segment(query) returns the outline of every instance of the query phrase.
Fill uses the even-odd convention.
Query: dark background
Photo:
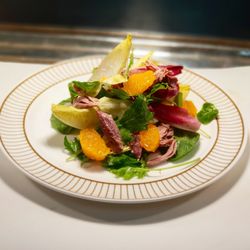
[[[93,0],[55,0],[48,1],[46,0],[0,0],[0,22],[51,25],[58,25],[88,28],[92,28],[136,30],[164,32],[179,34],[185,34],[230,38],[250,39],[250,0],[239,0],[235,1],[225,0],[210,0],[205,1],[199,0],[181,0],[177,1],[173,0],[105,0],[101,1]]]

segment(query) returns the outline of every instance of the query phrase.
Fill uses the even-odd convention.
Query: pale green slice
[[[154,52],[152,51],[150,51],[150,52],[145,55],[145,56],[139,59],[132,65],[131,69],[132,69],[144,66],[147,60],[149,60],[152,56]]]
[[[52,105],[52,112],[54,116],[64,123],[72,127],[79,129],[83,129],[89,127],[96,127],[98,124],[98,120],[96,112],[96,110],[92,108],[88,109],[78,109],[71,106],[59,105]]]
[[[54,116],[61,121],[66,124],[70,126],[75,128],[82,129],[89,127],[96,127],[98,124],[98,119],[96,111],[94,108],[84,109],[79,109],[75,108],[72,106],[67,106],[58,104],[58,105],[53,104],[51,109]],[[100,110],[107,113],[111,114],[114,118],[117,117],[121,117],[129,106],[129,102],[127,101],[120,100],[106,97],[101,97],[98,103],[98,105]]]
[[[127,78],[120,74],[117,74],[113,76],[106,79],[103,79],[104,85],[105,87],[109,88],[110,85],[113,85],[125,82],[127,81]]]
[[[101,111],[111,114],[113,117],[113,118],[117,117],[121,117],[127,109],[129,106],[129,101],[125,101],[112,98],[105,97],[101,97],[103,98],[100,98],[99,103],[98,105]]]
[[[126,67],[130,52],[132,44],[132,39],[131,35],[129,35],[119,44],[105,57],[97,68],[93,71],[93,74],[89,81],[100,81],[104,78],[109,78],[120,73],[121,73],[122,69]]]

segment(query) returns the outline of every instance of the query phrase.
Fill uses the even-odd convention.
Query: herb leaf
[[[156,84],[152,87],[150,91],[147,95],[147,97],[151,97],[154,93],[161,89],[166,89],[168,88],[168,84],[166,83],[158,83]]]
[[[126,144],[127,144],[133,140],[133,138],[132,134],[128,129],[124,128],[120,128],[119,130],[122,138],[122,141]]]
[[[138,177],[136,178],[140,179],[146,176],[149,170],[148,168],[132,167],[121,167],[123,168],[115,169],[110,169],[109,171],[116,175],[117,177],[121,177],[125,180],[129,180],[134,177]]]
[[[102,87],[100,91],[96,97],[99,99],[105,96],[105,97],[114,98],[118,99],[125,100],[129,99],[130,97],[126,92],[121,89],[111,88],[113,89],[108,90],[108,91],[103,88]]]
[[[69,160],[73,160],[77,158],[78,159],[83,163],[87,161],[88,161],[88,159],[83,153],[81,148],[80,141],[75,137],[73,140],[69,141],[66,135],[64,138],[64,145],[65,149],[69,152],[70,156],[68,159]]]
[[[143,95],[139,95],[134,102],[127,110],[124,114],[119,122],[120,122],[121,126],[127,129],[131,132],[141,131],[146,129],[149,122],[153,117],[153,113],[148,110],[147,102],[146,102],[144,97]]]
[[[115,155],[109,155],[106,160],[104,164],[105,167],[111,169],[119,169],[119,168],[127,166],[132,167],[145,167],[145,163],[142,162],[138,160],[131,154],[121,153],[123,154]]]
[[[131,155],[124,153],[123,154],[117,155],[109,155],[104,163],[104,165],[107,169],[118,177],[122,177],[123,179],[128,180],[134,177],[141,178],[143,178],[147,174],[149,170],[146,166],[145,162],[141,160],[138,160]]]
[[[203,124],[207,124],[209,123],[218,116],[219,111],[218,110],[215,106],[214,104],[206,102],[207,103],[204,103],[201,110],[197,113],[197,117],[199,121]]]
[[[123,143],[126,145],[133,140],[133,136],[131,132],[127,129],[122,127],[122,126],[118,120],[116,118],[115,120],[116,124],[119,130],[120,134],[122,138]]]
[[[110,91],[111,96],[122,100],[126,100],[130,98],[130,97],[124,90],[120,89],[118,89],[112,88]]]
[[[73,81],[72,83],[77,87],[84,91],[87,94],[85,95],[94,96],[96,95],[96,91],[100,88],[101,84],[99,81],[87,82]]]
[[[198,133],[186,131],[185,130],[175,129],[174,134],[175,138],[177,142],[177,149],[176,154],[169,160],[174,161],[176,161],[182,158],[192,151],[195,147],[199,140],[200,136]]]
[[[131,68],[134,63],[134,50],[132,49],[129,57],[129,61],[128,66],[126,71],[126,75],[130,74],[129,73],[130,68]]]
[[[71,98],[71,102],[73,102],[73,101],[78,95],[78,94],[74,89],[74,83],[72,82],[68,84],[68,88]]]

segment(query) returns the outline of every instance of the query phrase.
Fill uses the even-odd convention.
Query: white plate
[[[61,100],[68,97],[67,83],[73,80],[85,80],[89,78],[92,69],[100,63],[101,57],[85,57],[62,62],[54,65],[28,78],[17,86],[6,98],[1,108],[1,141],[6,152],[15,165],[31,178],[44,186],[63,193],[81,198],[107,202],[126,203],[137,203],[150,202],[175,198],[197,191],[207,186],[224,175],[230,169],[235,165],[241,155],[246,144],[246,133],[240,111],[232,100],[226,93],[213,83],[202,77],[188,70],[184,71],[179,78],[180,82],[190,84],[192,89],[189,99],[193,100],[199,109],[205,101],[214,103],[220,111],[219,119],[206,126],[201,127],[212,137],[209,139],[201,135],[200,144],[196,151],[184,160],[190,160],[200,158],[199,162],[192,166],[185,166],[158,172],[152,172],[144,179],[134,179],[127,181],[119,179],[98,165],[84,168],[76,161],[66,162],[68,155],[63,149],[63,137],[51,128],[49,120],[51,114],[50,109],[52,103],[57,103]],[[171,166],[169,162],[158,167]]]

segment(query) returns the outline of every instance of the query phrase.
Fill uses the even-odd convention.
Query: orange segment
[[[195,117],[197,113],[197,109],[192,101],[185,100],[183,103],[182,107],[186,109],[191,116]]]
[[[156,78],[153,71],[149,70],[142,73],[137,73],[130,76],[127,82],[124,83],[124,85],[123,90],[129,94],[130,96],[134,96],[140,94],[141,94],[145,91],[151,86],[152,86]]]
[[[149,124],[147,130],[140,131],[139,135],[140,141],[140,145],[147,151],[151,152],[155,152],[158,147],[159,147],[160,141],[160,136],[159,129],[154,125],[153,124]]]
[[[106,156],[110,153],[110,149],[106,146],[105,142],[98,132],[95,129],[91,128],[85,128],[87,129],[82,129],[80,132],[80,143],[84,154],[89,158],[93,160],[99,161],[104,160]]]

